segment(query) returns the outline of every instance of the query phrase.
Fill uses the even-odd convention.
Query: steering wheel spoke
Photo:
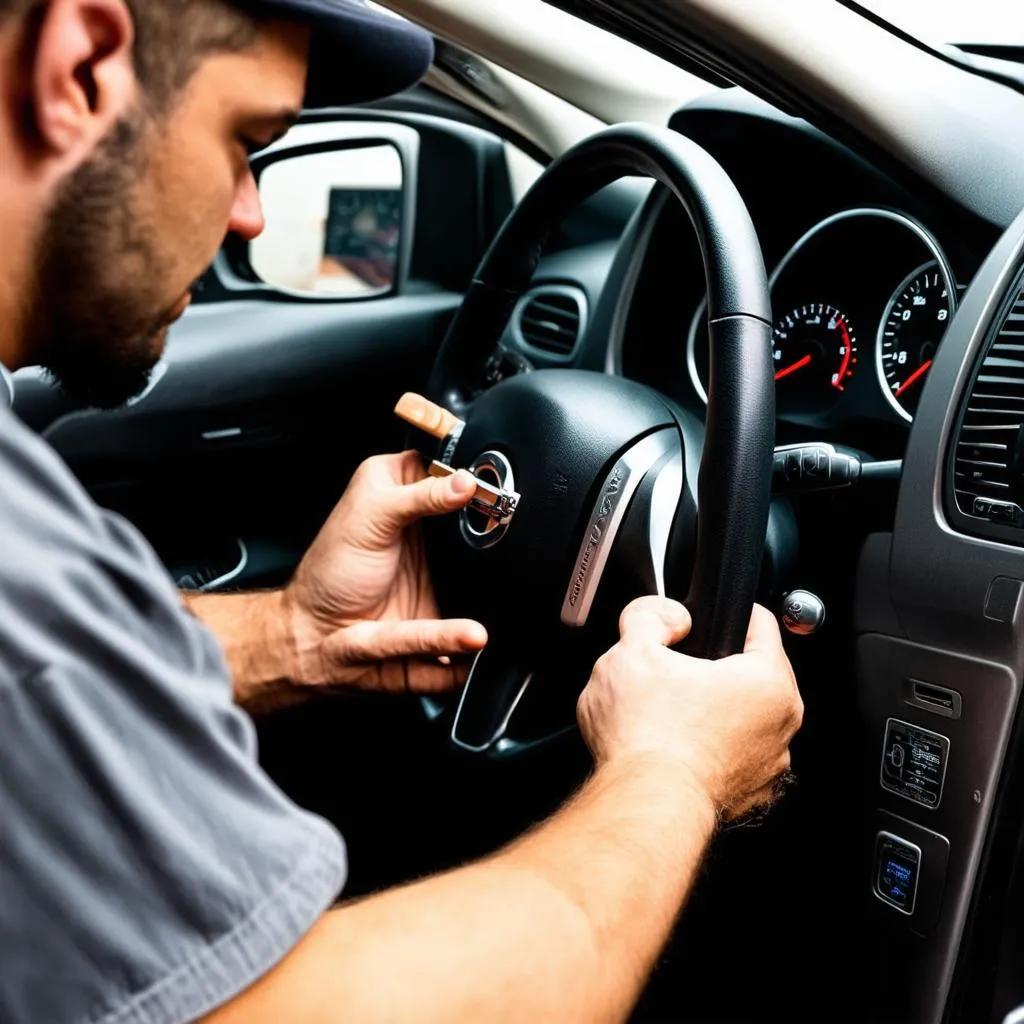
[[[500,636],[492,638],[488,646],[477,655],[466,683],[452,724],[451,739],[454,745],[471,753],[483,753],[493,750],[504,738],[510,721],[533,678],[533,670],[521,663],[520,650],[512,639]]]

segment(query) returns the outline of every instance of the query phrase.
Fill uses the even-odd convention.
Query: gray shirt
[[[344,882],[346,863],[343,842],[331,826],[292,804],[258,767],[253,725],[232,703],[230,677],[216,641],[183,608],[179,595],[151,548],[128,522],[94,505],[51,448],[0,407],[0,1020],[7,1024],[145,1024],[192,1021],[233,998],[281,960],[336,898]]]

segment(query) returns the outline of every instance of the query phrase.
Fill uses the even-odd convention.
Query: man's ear
[[[39,140],[54,156],[74,159],[81,150],[89,151],[136,101],[138,89],[133,60],[134,24],[125,0],[49,0],[40,13],[37,40],[32,60],[31,99]]]

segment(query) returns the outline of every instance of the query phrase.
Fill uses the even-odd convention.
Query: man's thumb
[[[463,470],[451,476],[442,478],[428,477],[415,483],[401,486],[387,493],[379,513],[389,527],[399,530],[424,517],[444,515],[464,507],[475,493],[476,484],[471,474]]]

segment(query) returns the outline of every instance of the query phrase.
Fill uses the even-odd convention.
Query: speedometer
[[[930,262],[914,270],[898,287],[891,298],[881,321],[876,356],[877,371],[883,392],[893,409],[905,420],[912,421],[917,408],[924,380],[932,365],[936,351],[955,308],[956,297],[936,262]]]

